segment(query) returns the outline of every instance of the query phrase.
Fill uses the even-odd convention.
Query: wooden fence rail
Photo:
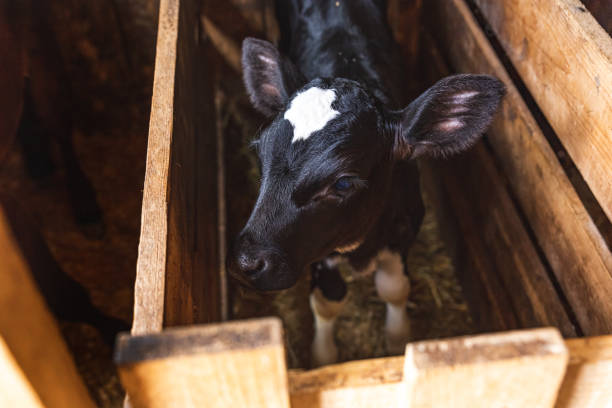
[[[169,329],[159,334],[140,336],[123,335],[119,340],[116,356],[122,382],[130,396],[134,408],[184,406],[230,407],[234,406],[311,408],[424,407],[495,407],[538,408],[553,407],[559,393],[558,408],[601,408],[612,399],[612,336],[564,341],[557,329],[543,328],[411,343],[407,345],[405,356],[356,361],[304,371],[286,369],[281,322],[276,317],[257,320]]]

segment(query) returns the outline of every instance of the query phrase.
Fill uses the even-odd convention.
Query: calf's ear
[[[489,126],[505,92],[505,85],[495,78],[485,75],[469,75],[463,74],[444,78],[427,90],[403,110],[392,112],[391,127],[394,134],[394,156],[398,158],[414,158],[422,155],[437,156],[446,156],[461,152],[472,146]]]
[[[289,96],[302,86],[306,82],[297,68],[286,57],[282,56],[274,45],[267,41],[253,38],[246,38],[242,45],[242,56],[243,78],[249,97],[255,108],[268,117],[273,117],[284,108],[288,101]]]

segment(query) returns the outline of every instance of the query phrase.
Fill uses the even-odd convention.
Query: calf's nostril
[[[238,265],[240,269],[244,276],[250,279],[254,279],[260,274],[266,270],[268,266],[268,263],[266,259],[262,257],[251,257],[243,255],[239,257],[238,261]]]

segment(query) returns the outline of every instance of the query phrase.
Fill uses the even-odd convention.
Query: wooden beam
[[[579,0],[508,0],[502,1],[474,0],[497,36],[507,54],[563,144],[608,217],[612,220],[612,184],[609,179],[612,172],[612,92],[612,39],[598,23]]]
[[[289,371],[289,388],[292,408],[340,408],[349,407],[353,408],[400,407],[399,403],[404,392],[402,380],[403,372],[404,356],[348,362],[308,371]]]
[[[568,357],[567,350],[559,333],[553,329],[534,329],[536,330],[510,332],[445,340],[418,342],[407,345],[404,378],[409,407],[414,408],[426,407],[483,408],[495,407],[520,408],[549,408],[553,406],[565,369]]]
[[[95,407],[77,371],[73,361],[53,318],[49,312],[31,276],[30,271],[5,217],[4,211],[0,204],[0,245],[1,251],[0,264],[0,337],[2,344],[12,356],[11,361],[15,361],[24,375],[35,390],[41,402],[48,408],[75,407]],[[7,404],[0,404],[0,406],[22,406]]]
[[[566,345],[570,354],[569,364],[567,368],[567,372],[562,384],[556,406],[558,408],[590,408],[609,407],[612,402],[612,336],[601,336],[588,338],[567,340]]]
[[[42,408],[44,407],[38,396],[9,350],[1,336],[0,338],[0,406],[5,407]]]
[[[430,21],[436,21],[437,29],[431,33],[436,34],[444,54],[448,57],[454,67],[464,72],[477,72],[495,75],[506,84],[508,92],[491,127],[489,141],[532,228],[585,334],[600,334],[612,331],[612,303],[609,296],[612,291],[612,255],[565,174],[555,155],[494,51],[463,0],[436,0],[427,3]]]
[[[288,408],[287,374],[283,344],[282,326],[279,319],[274,318],[177,329],[169,329],[160,334],[145,336],[123,336],[118,339],[115,361],[118,365],[121,381],[130,397],[130,402],[134,408],[144,407],[159,408],[173,406],[180,407],[199,406],[213,408],[241,407],[264,408]]]

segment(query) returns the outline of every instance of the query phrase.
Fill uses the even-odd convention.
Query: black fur
[[[281,48],[291,59],[284,58],[271,43],[247,38],[243,45],[244,81],[254,106],[273,120],[255,145],[261,162],[262,180],[259,196],[249,220],[236,241],[228,260],[229,272],[262,291],[289,288],[309,265],[324,258],[336,250],[357,243],[361,244],[346,256],[356,269],[363,267],[384,247],[404,254],[415,239],[424,214],[416,162],[407,160],[425,153],[434,156],[460,152],[473,144],[489,124],[503,94],[503,85],[493,77],[470,75],[453,76],[440,81],[404,109],[396,110],[401,97],[403,78],[399,55],[387,24],[384,1],[361,0],[341,1],[294,0],[276,2],[281,30]],[[304,141],[292,143],[293,127],[282,115],[295,94],[312,87],[335,90],[336,98],[331,106],[340,114]],[[351,188],[340,191],[335,187],[339,178],[349,182]]]

